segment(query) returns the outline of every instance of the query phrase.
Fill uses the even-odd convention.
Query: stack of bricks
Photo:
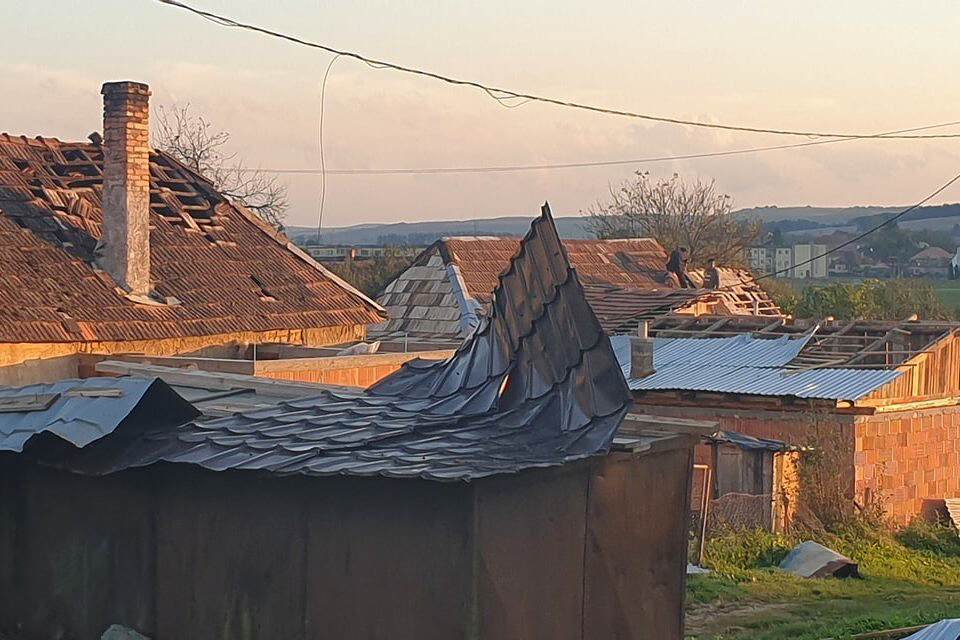
[[[102,85],[104,104],[104,177],[102,243],[103,247],[102,264],[119,285],[132,294],[144,296],[150,293],[150,248],[149,233],[150,205],[149,88],[145,84],[133,82],[113,82]]]

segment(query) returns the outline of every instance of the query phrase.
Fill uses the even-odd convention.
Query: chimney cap
[[[149,86],[145,83],[130,81],[116,81],[114,82],[108,82],[103,84],[101,90],[101,94],[104,95],[120,93],[125,94],[135,94],[150,95]]]

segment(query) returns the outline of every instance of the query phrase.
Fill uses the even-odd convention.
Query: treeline
[[[860,284],[841,283],[825,285],[810,284],[798,289],[785,280],[765,280],[764,287],[784,312],[798,318],[819,318],[833,317],[839,320],[851,320],[861,318],[884,320],[903,320],[914,314],[921,320],[951,320],[957,318],[957,310],[949,308],[939,299],[932,285],[914,280],[892,280],[868,280]]]

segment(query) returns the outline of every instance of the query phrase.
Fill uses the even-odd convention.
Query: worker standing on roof
[[[676,276],[680,287],[685,288],[696,288],[686,272],[686,268],[688,253],[687,247],[680,247],[671,253],[667,266],[667,271]]]
[[[708,261],[704,276],[703,288],[708,289],[718,289],[720,286],[720,275],[717,267],[715,258],[710,258]]]

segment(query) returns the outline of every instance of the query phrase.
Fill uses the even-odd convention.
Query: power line
[[[453,85],[477,88],[504,105],[502,100],[513,98],[592,112],[670,124],[742,132],[804,137],[866,139],[886,138],[891,139],[915,139],[960,138],[960,134],[896,134],[892,135],[872,134],[859,134],[767,128],[702,122],[673,117],[659,116],[635,112],[623,109],[608,108],[517,91],[498,88],[475,81],[456,78],[425,70],[371,58],[355,52],[339,49],[254,25],[245,23],[191,6],[178,0],[155,0],[161,3],[187,11],[222,26],[241,29],[284,40],[298,45],[321,50],[360,61],[376,69],[387,69],[432,79]]]
[[[323,214],[327,190],[326,187],[326,171],[324,153],[323,133],[325,96],[327,80],[334,63],[339,59],[340,55],[335,55],[328,64],[324,73],[321,85],[319,118],[318,131],[318,139],[320,159],[321,191],[319,207],[317,230],[317,244],[320,244],[322,232],[322,224]]]
[[[593,161],[565,163],[490,166],[460,167],[389,168],[379,169],[326,169],[326,175],[413,175],[520,172],[542,170],[555,170],[654,163],[670,161],[722,157],[777,150],[781,150],[853,141],[860,138],[831,139],[781,145],[747,148],[735,150],[621,160]],[[258,168],[243,171],[296,175],[314,175],[322,171],[312,168]],[[880,136],[906,132],[919,131],[960,125],[960,120],[950,122],[889,132]]]

